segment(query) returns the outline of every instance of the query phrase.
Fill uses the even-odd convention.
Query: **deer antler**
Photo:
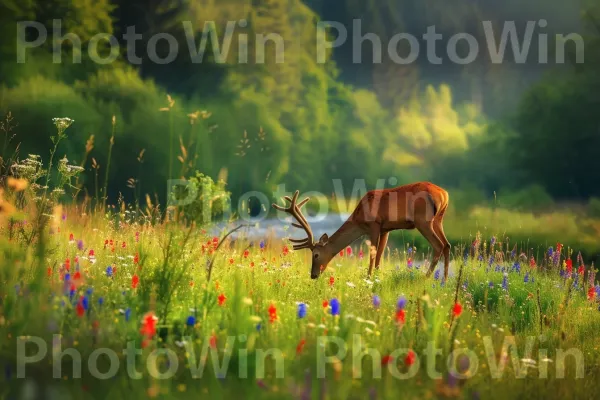
[[[311,198],[307,198],[296,204],[299,193],[298,189],[294,194],[292,198],[288,196],[283,197],[291,204],[287,208],[276,204],[272,204],[273,207],[278,210],[283,211],[293,216],[299,223],[293,222],[291,226],[304,229],[307,235],[307,237],[303,239],[290,239],[290,242],[297,243],[293,245],[293,249],[296,250],[307,248],[312,249],[314,246],[313,233],[306,219],[300,210]]]

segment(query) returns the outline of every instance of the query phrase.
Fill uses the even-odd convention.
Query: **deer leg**
[[[449,268],[450,250],[451,246],[445,235],[442,223],[443,223],[443,217],[445,210],[444,208],[440,213],[434,220],[433,227],[437,235],[444,245],[443,249],[444,261],[444,280],[447,280],[448,272]]]
[[[376,257],[375,264],[375,268],[379,270],[380,262],[382,256],[385,251],[387,244],[389,233],[390,232],[383,232],[385,233],[381,233],[378,244]]]
[[[415,223],[415,225],[418,230],[428,241],[433,248],[434,254],[431,264],[428,271],[426,274],[427,278],[432,274],[441,256],[444,248],[444,244],[434,231],[433,225],[433,221],[429,221],[431,222]]]
[[[376,255],[379,251],[378,247],[379,243],[380,233],[379,227],[377,227],[373,225],[370,230],[370,236],[371,246],[375,246],[377,247],[377,252],[373,252],[371,247],[369,249],[370,262],[368,272],[368,277],[370,277],[374,266],[375,265]]]

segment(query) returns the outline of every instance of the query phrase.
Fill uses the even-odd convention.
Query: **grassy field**
[[[1,398],[186,398],[192,396],[217,397],[328,399],[399,398],[597,398],[597,383],[600,378],[597,335],[600,328],[600,314],[597,301],[600,291],[588,266],[580,272],[582,261],[568,247],[556,248],[562,237],[555,237],[552,253],[535,254],[535,266],[529,257],[485,233],[454,243],[452,272],[447,282],[440,281],[440,273],[425,279],[425,248],[402,247],[388,252],[378,274],[367,280],[368,249],[359,243],[334,259],[319,280],[309,279],[308,251],[293,252],[287,240],[235,240],[172,224],[151,224],[128,213],[100,215],[60,208],[43,236],[27,247],[18,240],[27,230],[27,223],[5,224],[0,239],[0,360],[4,372],[0,389]],[[60,351],[76,349],[60,358]],[[74,365],[72,352],[82,361]]]

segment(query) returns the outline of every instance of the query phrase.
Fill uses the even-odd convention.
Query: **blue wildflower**
[[[408,255],[411,255],[413,251],[413,248],[411,247],[409,247],[407,251]]]
[[[87,296],[91,296],[93,292],[93,288],[91,287],[86,290],[86,294]]]
[[[549,257],[552,257],[553,255],[553,251],[554,253],[553,247],[551,247],[549,248],[547,253]]]
[[[341,305],[338,299],[337,298],[333,298],[330,302],[331,309],[331,313],[333,316],[341,314],[340,313]]]
[[[89,308],[89,300],[87,296],[84,296],[81,301],[82,307],[83,305],[84,310],[88,310]]]
[[[262,326],[259,322],[256,326],[256,330],[259,331],[260,331]]]
[[[439,280],[440,276],[440,270],[438,269],[437,268],[434,274],[434,278],[435,280]]]
[[[490,289],[492,289],[494,287],[494,283],[491,281],[490,280],[489,284],[488,284]]]
[[[129,308],[127,308],[124,313],[125,317],[125,320],[128,321],[130,320],[131,314],[131,309]]]
[[[376,308],[379,308],[381,303],[381,300],[379,296],[375,295],[374,295],[372,299],[373,306]]]
[[[107,277],[112,277],[113,273],[113,271],[112,266],[108,266],[106,269],[106,273]]]
[[[508,290],[508,275],[506,272],[503,276],[502,287],[504,290]]]
[[[463,284],[463,288],[466,290],[468,287],[468,279],[465,279],[464,283]]]
[[[190,315],[187,319],[186,321],[186,325],[190,327],[193,327],[196,323],[196,318],[194,316]]]
[[[524,283],[528,283],[529,281],[529,273],[527,272],[524,277]]]
[[[78,250],[81,250],[79,251],[83,250],[84,244],[83,246],[83,242],[81,239],[77,241],[77,246]]]
[[[101,306],[102,306],[104,302],[104,298],[103,297],[99,297],[98,300],[98,305]]]
[[[403,296],[401,296],[398,300],[397,305],[397,309],[400,310],[404,309],[406,305],[407,301],[405,297]]]
[[[299,303],[298,306],[297,313],[297,317],[300,318],[300,319],[305,317],[307,313],[307,307],[305,303]]]
[[[66,273],[64,277],[64,281],[67,282],[70,280],[70,274],[68,273]]]
[[[265,244],[266,245],[264,240],[261,240],[259,244],[260,248],[263,249],[265,248]]]
[[[491,240],[490,238],[490,245],[491,247],[495,245],[496,241],[496,237],[495,236],[492,236]]]
[[[483,261],[483,256],[481,253],[478,258],[478,261]]]
[[[513,265],[512,270],[520,274],[521,268],[520,264],[517,260]]]

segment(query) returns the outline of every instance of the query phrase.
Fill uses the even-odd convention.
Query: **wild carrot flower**
[[[307,312],[307,307],[305,303],[299,303],[298,305],[297,314],[298,318],[302,319],[303,318],[306,316]]]
[[[331,308],[331,315],[335,316],[340,314],[341,305],[338,299],[337,298],[333,298],[330,302]]]

